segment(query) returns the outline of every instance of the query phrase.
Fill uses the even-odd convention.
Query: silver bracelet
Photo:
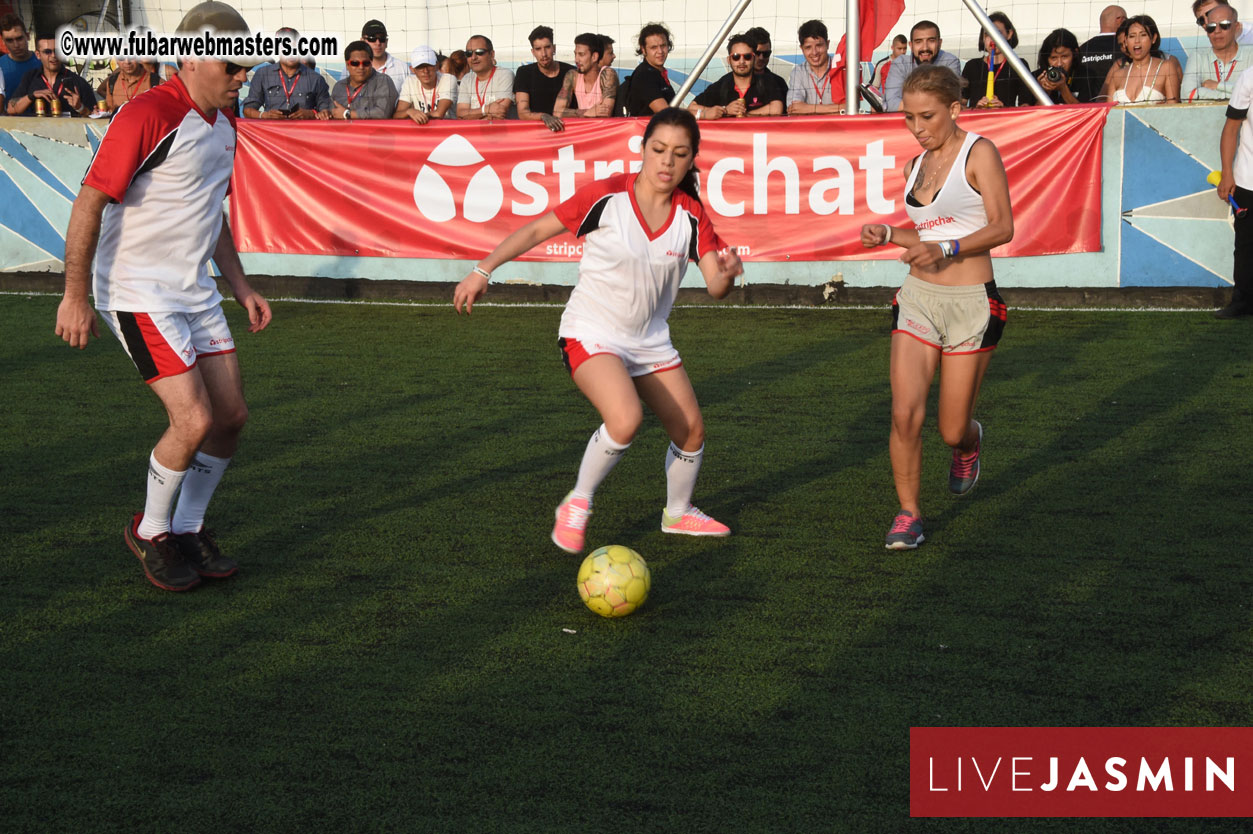
[[[885,230],[885,235],[884,240],[882,245],[885,245],[891,242],[892,238],[893,228],[889,225],[883,223]]]
[[[490,281],[491,276],[491,272],[488,271],[476,265],[472,269],[473,272],[478,274]]]
[[[937,242],[944,258],[948,258],[952,257],[953,253],[952,245],[951,241],[946,240],[942,240]]]

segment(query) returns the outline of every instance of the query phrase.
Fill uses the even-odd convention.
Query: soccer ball
[[[650,570],[641,556],[625,546],[610,545],[598,549],[588,555],[580,567],[577,579],[577,585],[580,596],[589,609],[604,617],[613,618],[625,616],[636,610],[646,600],[651,584]]]

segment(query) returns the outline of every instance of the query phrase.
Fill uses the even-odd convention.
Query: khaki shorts
[[[930,283],[910,275],[895,295],[892,307],[892,333],[903,333],[941,350],[945,355],[957,355],[989,351],[995,348],[1005,328],[1007,309],[993,281],[972,286],[945,286]]]

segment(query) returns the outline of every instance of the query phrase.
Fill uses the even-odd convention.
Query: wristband
[[[950,241],[946,240],[942,240],[937,242],[944,258],[950,258],[953,254],[952,245]]]
[[[960,244],[959,240],[955,239],[952,242],[953,252],[953,256],[957,256],[960,251]]]
[[[697,110],[696,117],[697,120],[701,120],[703,116],[703,112],[704,112],[703,108],[701,108]]]
[[[491,272],[488,271],[476,265],[472,269],[473,272],[478,274],[490,281],[491,276]]]
[[[883,224],[885,229],[885,237],[882,245],[885,245],[891,242],[893,229],[890,225]]]

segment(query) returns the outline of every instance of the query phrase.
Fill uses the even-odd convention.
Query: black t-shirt
[[[788,89],[788,82],[780,76],[773,72],[768,68],[755,76],[764,83],[772,98],[767,100],[773,100],[775,96],[786,104]]]
[[[730,72],[711,84],[695,98],[696,104],[704,107],[725,106],[741,97],[735,86],[734,74]],[[755,75],[743,98],[748,110],[755,110],[775,100],[786,101],[786,90],[782,96],[769,89],[768,82],[763,77]]]
[[[1089,93],[1089,101],[1099,95],[1109,70],[1119,53],[1115,33],[1103,33],[1091,38],[1080,47],[1081,63],[1081,72],[1076,74],[1084,83]]]
[[[1007,61],[997,67],[993,90],[996,97],[1006,108],[1035,103],[1034,97]],[[967,107],[974,107],[986,94],[988,69],[986,58],[975,58],[968,61],[963,69],[962,77]]]
[[[77,74],[64,67],[60,70],[53,85],[49,88],[41,67],[29,72],[23,77],[16,90],[9,96],[7,100],[15,100],[29,95],[33,92],[50,88],[61,101],[62,112],[80,115],[71,106],[66,96],[69,91],[76,90],[80,98],[81,104],[94,108],[97,96],[87,81]],[[22,115],[37,116],[37,106],[33,101]]]
[[[560,91],[565,74],[575,68],[563,62],[555,62],[558,69],[557,76],[550,78],[543,74],[535,63],[523,65],[515,71],[514,93],[523,92],[529,95],[529,108],[532,112],[552,114],[554,109],[556,99]]]
[[[666,74],[643,61],[632,73],[629,80],[629,88],[625,104],[627,116],[651,116],[652,112],[649,106],[652,101],[662,97],[667,103],[674,99],[675,91]]]

